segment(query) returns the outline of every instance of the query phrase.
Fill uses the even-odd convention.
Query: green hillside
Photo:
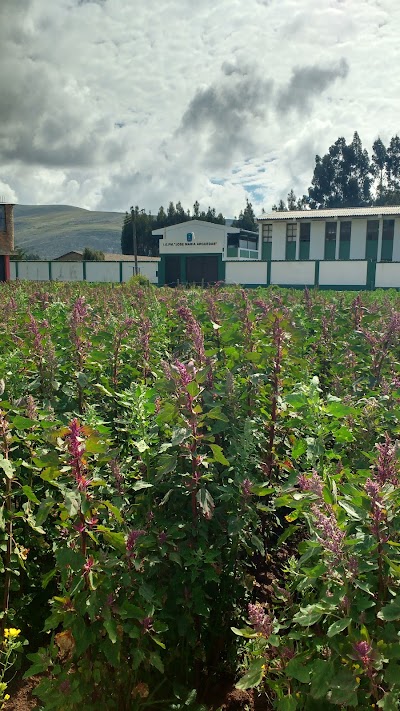
[[[86,246],[109,253],[121,251],[121,235],[124,213],[91,211],[76,207],[61,205],[42,205],[38,206],[22,205],[16,205],[14,210],[15,220],[15,245],[30,253],[35,253],[45,259],[52,259],[72,250],[83,250]]]

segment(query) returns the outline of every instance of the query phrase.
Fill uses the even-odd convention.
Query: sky
[[[400,65],[400,3],[396,0],[47,0],[0,0],[0,197],[23,204],[68,204],[96,210],[125,211],[134,203],[152,213],[180,199],[186,209],[197,199],[204,210],[210,205],[227,217],[237,216],[249,198],[258,215],[291,190],[301,196],[311,183],[316,154],[323,155],[340,135],[350,141],[357,130],[367,151],[378,136],[385,142],[400,131],[399,69]]]

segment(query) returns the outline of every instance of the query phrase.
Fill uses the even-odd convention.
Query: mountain
[[[111,253],[121,251],[121,235],[124,213],[91,211],[76,207],[64,205],[16,205],[14,209],[15,235],[15,246],[20,248],[29,253],[37,254],[44,259],[53,259],[69,251],[75,250],[82,251],[86,247]]]

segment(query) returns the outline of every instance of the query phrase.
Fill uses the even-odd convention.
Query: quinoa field
[[[0,283],[0,709],[49,711],[325,711],[357,708],[397,711],[400,701],[400,503],[398,449],[400,413],[400,295],[397,291],[335,292],[268,289],[245,290],[238,287],[156,289],[139,276],[124,286],[18,282]]]

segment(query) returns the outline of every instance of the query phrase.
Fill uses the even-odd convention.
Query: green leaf
[[[207,518],[211,518],[214,510],[215,506],[213,499],[210,493],[204,488],[203,488],[198,491],[196,495],[196,499],[202,511],[203,515]]]
[[[384,694],[383,698],[379,702],[378,700],[377,706],[384,711],[398,711],[399,707],[399,697],[398,693],[393,692],[389,692]]]
[[[135,482],[135,483],[131,488],[132,490],[137,492],[138,491],[148,488],[152,488],[153,484],[143,480],[140,480]]]
[[[171,472],[175,470],[177,463],[177,453],[175,452],[171,454],[164,453],[160,455],[158,460],[158,464],[157,471],[160,475],[163,475]]]
[[[140,441],[133,442],[134,446],[137,448],[140,453],[142,453],[149,449],[149,447],[145,441],[144,440],[140,440]]]
[[[347,512],[352,519],[357,520],[363,520],[364,516],[360,515],[352,506],[345,501],[339,501],[339,505]]]
[[[335,673],[333,662],[326,660],[318,659],[311,665],[311,681],[310,694],[315,699],[323,698],[327,693],[330,687],[330,683]]]
[[[151,652],[149,656],[149,660],[150,664],[158,670],[162,674],[164,674],[164,666],[162,661],[158,653],[156,652]]]
[[[31,487],[27,485],[23,485],[25,486],[22,486],[22,490],[26,497],[31,501],[36,504],[40,505],[40,501],[36,496],[33,491]]]
[[[229,420],[227,416],[223,413],[221,411],[219,407],[215,407],[205,413],[207,418],[218,420],[225,422],[229,422]]]
[[[356,680],[351,671],[347,669],[341,669],[331,682],[331,692],[330,699],[332,703],[345,706],[353,706],[357,705],[357,694],[355,693],[358,685]]]
[[[82,372],[80,372],[76,374],[77,380],[81,388],[86,388],[89,382],[88,378],[86,374]]]
[[[263,667],[265,664],[265,658],[261,658],[255,660],[251,662],[249,669],[245,675],[239,680],[235,686],[239,689],[242,690],[253,688],[261,683],[264,673]]]
[[[0,468],[3,469],[3,470],[5,474],[8,479],[12,479],[14,474],[14,469],[12,464],[9,460],[4,458],[4,456],[0,454]]]
[[[327,633],[327,636],[330,638],[341,632],[348,627],[351,622],[351,618],[346,618],[338,620],[329,626]]]
[[[292,457],[295,461],[296,460],[307,451],[307,442],[301,439],[297,439],[292,448]]]
[[[325,611],[325,610],[318,605],[310,605],[305,608],[301,608],[299,612],[294,615],[293,620],[298,624],[305,627],[313,625],[320,620]]]
[[[223,453],[222,449],[219,445],[215,445],[211,444],[212,445],[209,445],[213,453],[214,460],[226,466],[230,466],[230,463],[226,458]]]
[[[112,502],[105,501],[104,504],[110,512],[120,524],[121,523],[123,522],[123,518],[118,507],[111,503]]]
[[[235,635],[247,638],[253,638],[257,637],[257,635],[252,628],[248,627],[240,629],[233,627],[230,628]]]
[[[261,497],[269,495],[273,493],[274,493],[275,489],[272,487],[266,484],[254,484],[251,488],[251,492],[256,495]]]
[[[117,625],[115,619],[110,616],[110,617],[105,619],[103,624],[105,628],[112,643],[115,644],[117,640]]]
[[[293,678],[303,683],[308,683],[310,675],[310,668],[306,668],[297,657],[293,657],[286,666],[285,671],[289,678]]]
[[[383,607],[381,611],[377,613],[377,617],[385,621],[394,621],[400,619],[400,596],[397,596],[391,603]]]
[[[11,421],[12,425],[17,429],[22,430],[29,429],[33,427],[39,423],[35,420],[21,416],[22,415],[16,415]]]
[[[330,402],[326,407],[326,412],[336,418],[342,418],[352,414],[354,414],[354,408],[346,405],[340,402]]]
[[[333,432],[335,439],[338,443],[342,443],[351,442],[355,439],[353,434],[351,430],[347,427],[342,426],[338,430],[334,430]]]
[[[64,505],[68,512],[68,514],[72,517],[76,516],[80,510],[81,504],[81,495],[77,492],[71,491],[66,494],[64,501]]]
[[[186,389],[189,394],[192,398],[195,398],[199,393],[200,392],[200,388],[196,381],[191,381],[186,387]]]

